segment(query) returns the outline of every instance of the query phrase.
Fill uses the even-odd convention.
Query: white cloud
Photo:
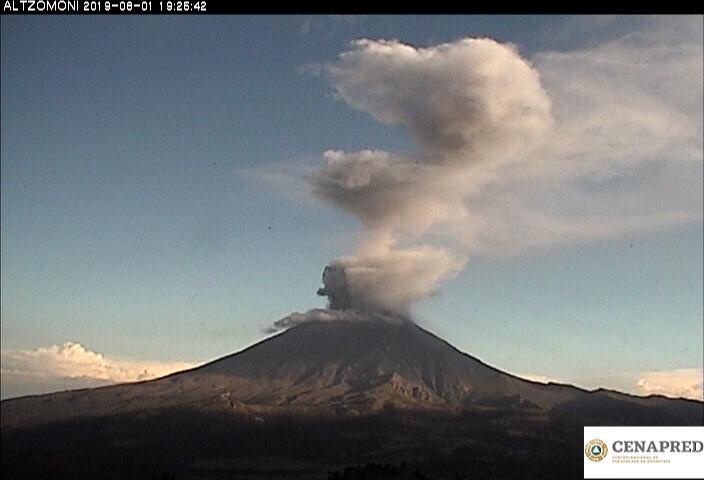
[[[704,376],[704,371],[701,369],[678,369],[667,371],[659,371],[645,372],[641,374],[637,382],[638,391],[644,394],[660,394],[671,397],[681,397],[693,399],[704,400],[703,380]]]
[[[517,374],[518,377],[531,381],[546,384],[551,383],[565,383],[567,382],[557,380],[544,375],[536,374]]]
[[[2,391],[3,397],[34,393],[42,393],[61,389],[90,387],[116,383],[131,382],[151,379],[197,366],[194,362],[169,362],[141,361],[106,357],[102,354],[89,350],[79,343],[67,342],[63,344],[37,348],[33,350],[6,350],[1,353]]]
[[[687,368],[658,371],[619,373],[588,377],[556,378],[540,374],[517,374],[521,378],[542,383],[562,383],[575,385],[591,390],[599,388],[604,388],[637,395],[662,395],[674,398],[685,398],[699,400],[704,400],[703,382],[704,376],[704,370],[700,368]]]

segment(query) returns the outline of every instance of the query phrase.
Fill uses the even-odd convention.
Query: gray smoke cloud
[[[397,324],[408,321],[406,318],[393,314],[374,311],[361,311],[351,308],[346,309],[314,309],[303,313],[295,312],[274,322],[271,326],[263,330],[266,333],[276,333],[305,323],[316,322],[357,322],[380,321]]]
[[[315,196],[359,218],[364,230],[363,238],[352,254],[336,260],[326,268],[319,294],[328,296],[332,309],[381,310],[407,314],[411,303],[432,294],[442,281],[459,273],[468,261],[467,249],[454,233],[471,220],[467,202],[471,195],[492,178],[503,166],[515,161],[537,146],[552,124],[551,103],[541,84],[538,72],[519,54],[514,46],[485,38],[461,40],[428,48],[418,48],[395,41],[359,40],[333,64],[324,68],[339,97],[352,107],[370,114],[385,125],[401,125],[407,129],[417,146],[415,153],[402,155],[371,149],[352,153],[330,150],[324,153],[325,164],[308,177]]]

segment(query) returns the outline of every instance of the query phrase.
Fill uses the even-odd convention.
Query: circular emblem
[[[586,445],[585,450],[585,454],[588,459],[595,462],[599,462],[605,458],[608,452],[608,448],[605,442],[599,439],[591,439]]]

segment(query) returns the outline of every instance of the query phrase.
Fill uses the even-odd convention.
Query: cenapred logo
[[[606,443],[599,439],[592,439],[586,444],[585,449],[585,454],[588,459],[595,462],[599,462],[605,458],[608,452],[608,448]]]
[[[636,478],[701,479],[704,471],[704,426],[654,427],[637,427],[585,426],[583,433],[584,456],[582,461],[585,479],[632,479]]]

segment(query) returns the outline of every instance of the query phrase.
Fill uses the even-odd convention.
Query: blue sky
[[[309,197],[294,180],[299,171],[322,163],[322,153],[328,149],[410,151],[414,142],[402,127],[385,125],[340,100],[318,66],[332,62],[358,38],[393,38],[412,45],[430,46],[467,37],[489,37],[516,45],[521,55],[548,70],[551,56],[589,50],[633,32],[656,32],[680,46],[678,25],[646,18],[490,17],[180,17],[2,17],[2,40],[2,351],[14,356],[72,342],[124,362],[202,362],[240,349],[262,338],[262,329],[289,313],[325,305],[315,294],[324,265],[347,252],[360,231],[356,220]],[[625,217],[615,217],[625,227],[526,249],[472,254],[465,270],[413,310],[419,322],[460,348],[504,370],[572,382],[637,391],[634,381],[645,372],[702,369],[702,252],[701,187],[701,143],[701,135],[694,141],[694,160],[667,167],[637,167],[622,175],[652,183],[664,198],[674,198],[671,210],[687,210],[687,220],[652,228],[629,227]],[[51,388],[35,383],[26,388],[18,378],[10,386],[3,377],[3,397]],[[592,195],[600,188],[610,194],[622,186],[606,183],[582,187]],[[654,201],[638,217],[658,216],[660,201]],[[673,177],[659,175],[657,168],[668,168]],[[694,32],[701,31],[701,19],[694,19]],[[623,377],[602,378],[606,371]]]

